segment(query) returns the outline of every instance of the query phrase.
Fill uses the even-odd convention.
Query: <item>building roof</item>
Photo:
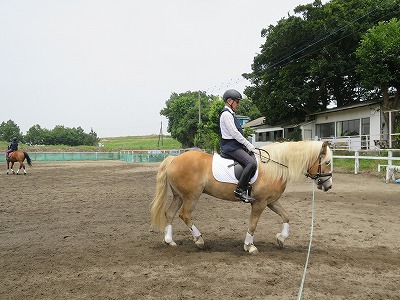
[[[377,104],[382,102],[382,100],[370,100],[368,101],[363,101],[346,106],[332,108],[322,111],[309,114],[309,116],[313,116],[328,113],[333,112],[342,111],[350,109],[353,109],[358,107],[362,107],[370,105]]]
[[[265,117],[262,117],[258,118],[254,120],[252,120],[243,125],[243,127],[256,127],[261,126],[266,124],[264,124],[265,120]]]

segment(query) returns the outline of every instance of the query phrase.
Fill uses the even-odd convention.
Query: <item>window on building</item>
[[[256,138],[256,142],[262,142],[266,141],[266,132],[259,132],[258,134],[257,132]]]
[[[277,131],[261,132],[257,133],[256,138],[256,142],[274,142],[282,138],[282,133],[283,133],[282,129]]]
[[[351,120],[341,121],[337,122],[337,137],[346,136],[350,136],[359,135],[360,133],[360,119],[353,119],[355,120]]]
[[[361,121],[361,134],[364,135],[370,135],[370,119],[369,117],[367,118],[362,118]]]
[[[333,122],[329,123],[319,124],[316,124],[316,135],[320,138],[334,137],[335,135],[335,123]]]

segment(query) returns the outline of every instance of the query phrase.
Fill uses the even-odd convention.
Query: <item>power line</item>
[[[382,5],[377,7],[373,9],[361,16],[355,19],[349,23],[332,32],[328,34],[323,36],[314,42],[296,51],[289,54],[278,61],[274,63],[270,66],[267,68],[272,68],[302,52],[323,41],[327,39],[337,33],[341,31],[360,20],[371,14],[375,11],[379,9],[384,5],[382,4]],[[375,23],[385,17],[395,13],[395,11],[392,12],[387,14],[381,17],[374,20]],[[357,33],[358,32],[353,32],[344,37],[341,38],[335,41],[328,45],[331,45],[353,34]],[[316,52],[324,47],[326,47],[326,45],[312,52],[299,57],[296,58],[299,59]],[[293,61],[294,60],[291,60],[286,63],[289,63]]]
[[[294,52],[292,52],[271,65],[267,68],[272,68],[304,51],[316,45],[348,27],[353,24],[371,14],[377,10],[383,7],[384,3],[383,3],[379,6],[378,6],[352,21],[328,34],[324,35],[317,40]],[[211,93],[222,90],[225,88],[229,88],[237,84],[242,81],[247,80],[246,78],[242,77],[235,77],[237,78],[232,78],[228,81],[210,87],[205,90],[207,93]],[[296,58],[297,59],[301,59],[311,55],[319,51],[322,49],[335,44],[344,39],[359,32],[354,31],[336,40],[313,51]],[[398,9],[388,13],[378,18],[373,21],[375,23],[379,21],[388,16],[395,14],[400,7],[398,4]],[[290,60],[285,63],[287,64],[294,61],[294,59]],[[323,79],[328,79],[334,76],[330,76]],[[347,70],[349,71],[355,69],[352,68]],[[300,42],[295,45],[301,44]]]

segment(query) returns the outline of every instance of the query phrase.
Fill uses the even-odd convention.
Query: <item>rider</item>
[[[6,160],[7,160],[10,153],[14,151],[17,151],[18,149],[18,144],[17,139],[15,136],[10,143],[8,147],[8,149],[6,155]]]
[[[235,114],[236,109],[239,105],[239,101],[242,99],[242,95],[237,91],[233,89],[228,89],[223,95],[223,99],[225,103],[225,108],[220,112],[219,124],[221,143],[220,142],[222,156],[231,158],[239,162],[243,166],[243,171],[241,175],[236,189],[234,193],[236,197],[245,202],[250,203],[254,201],[254,198],[249,195],[248,190],[250,177],[253,175],[257,168],[257,164],[254,153],[255,147],[243,136],[243,131]]]

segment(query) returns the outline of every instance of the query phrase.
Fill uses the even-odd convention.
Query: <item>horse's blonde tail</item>
[[[156,182],[156,194],[150,205],[151,225],[156,229],[163,231],[166,225],[166,218],[165,214],[166,208],[166,202],[168,189],[167,170],[168,167],[174,158],[174,156],[168,156],[160,165],[158,170]]]

